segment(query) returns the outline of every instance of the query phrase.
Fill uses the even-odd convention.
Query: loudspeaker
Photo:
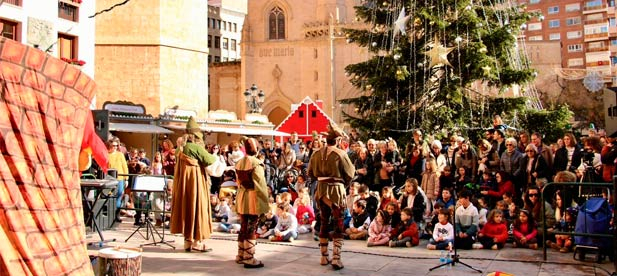
[[[109,111],[107,110],[92,110],[92,114],[96,133],[103,141],[107,141],[108,140],[109,128]]]

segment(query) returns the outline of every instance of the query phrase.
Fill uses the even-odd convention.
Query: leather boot
[[[256,250],[255,247],[257,243],[258,242],[254,239],[250,240],[245,240],[244,243],[244,256],[243,260],[244,268],[260,268],[265,266],[262,262],[255,259],[254,256]]]
[[[235,262],[238,264],[243,264],[245,247],[244,242],[245,241],[238,241],[238,251],[237,255],[235,259]]]
[[[331,263],[334,270],[339,270],[343,268],[344,268],[344,266],[341,260],[341,254],[343,242],[343,238],[337,238],[333,239],[333,254],[332,263]]]
[[[320,262],[321,265],[328,265],[330,262],[328,247],[329,243],[328,238],[319,238],[319,245],[321,253],[321,257]]]

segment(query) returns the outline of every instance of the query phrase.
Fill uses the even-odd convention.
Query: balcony
[[[598,67],[611,66],[611,64],[610,60],[603,60],[605,61],[600,61],[588,62],[586,63],[586,67]]]
[[[599,18],[601,19],[596,19],[584,20],[584,23],[585,25],[596,24],[608,23],[608,18]]]
[[[608,5],[606,4],[601,4],[603,5],[585,6],[584,6],[583,10],[583,14],[597,13],[600,12],[607,12],[608,10]]]
[[[600,46],[602,47],[587,48],[587,52],[597,52],[608,51],[609,49],[609,47],[607,46]]]
[[[604,40],[608,40],[609,38],[609,33],[607,32],[605,33],[587,34],[585,34],[584,39],[585,42],[598,41]]]
[[[71,3],[60,1],[58,3],[58,17],[64,19],[75,22],[79,22],[79,7]]]

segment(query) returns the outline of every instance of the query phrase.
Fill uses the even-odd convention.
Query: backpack
[[[590,198],[580,207],[576,222],[575,231],[577,233],[600,234],[610,234],[610,222],[612,215],[608,202],[603,198]],[[594,237],[574,236],[575,244],[579,245],[594,246],[602,249],[606,249],[610,247],[612,243],[611,238],[600,238]]]

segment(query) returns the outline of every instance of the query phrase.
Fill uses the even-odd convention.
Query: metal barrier
[[[546,189],[551,186],[555,186],[562,187],[566,186],[573,187],[578,187],[578,192],[577,203],[582,199],[588,198],[582,191],[582,187],[599,188],[607,188],[613,192],[611,196],[614,200],[617,196],[617,176],[613,178],[613,183],[599,183],[573,182],[551,183],[544,186],[541,193],[541,202],[545,203],[545,197],[544,193],[548,190],[551,191],[555,191],[554,189]],[[603,238],[611,238],[613,242],[613,256],[617,255],[617,227],[613,226],[613,234],[595,234],[576,232],[553,231],[551,234],[562,234],[566,235],[579,236]],[[543,260],[547,261],[547,250],[546,241],[547,233],[546,216],[543,215],[543,227],[542,231],[543,235],[542,243],[543,253]],[[617,271],[617,258],[613,257],[614,270]],[[545,204],[541,204],[541,210],[542,214],[545,214]],[[617,210],[613,209],[613,220],[615,219]]]

